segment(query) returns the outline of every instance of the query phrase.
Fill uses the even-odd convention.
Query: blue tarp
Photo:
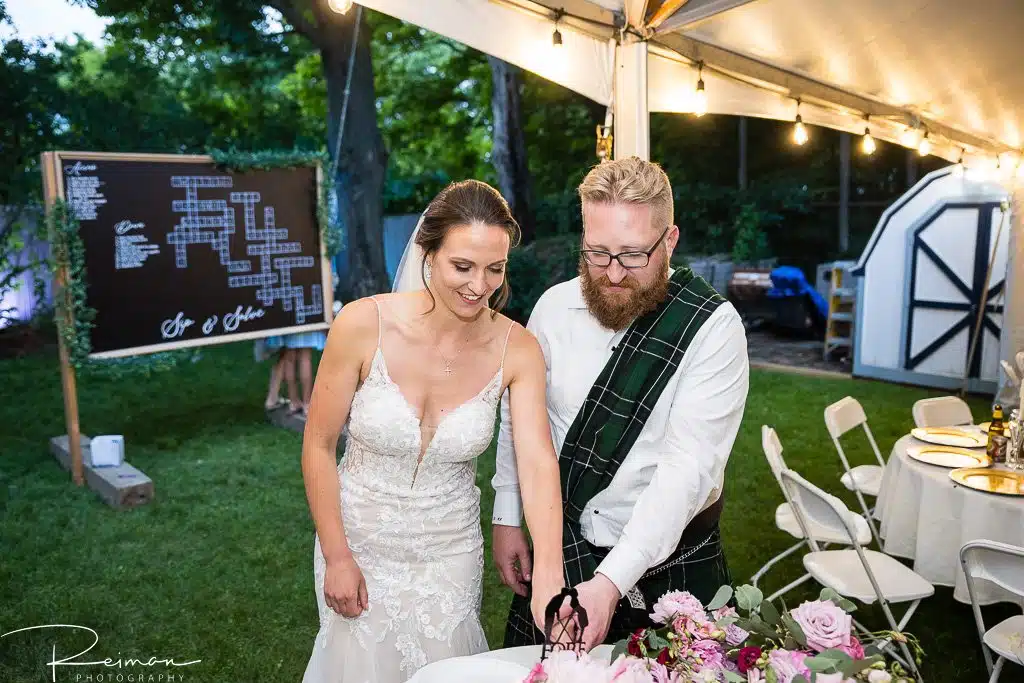
[[[798,268],[790,266],[779,266],[772,270],[770,277],[774,286],[767,293],[768,298],[809,297],[813,305],[813,309],[819,314],[821,322],[828,318],[828,303],[815,288],[808,283],[802,271]]]

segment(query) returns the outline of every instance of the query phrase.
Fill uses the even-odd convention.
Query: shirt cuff
[[[519,527],[522,522],[522,508],[519,490],[515,489],[513,490],[497,490],[495,494],[492,519],[492,524]]]
[[[649,569],[644,554],[637,548],[626,542],[621,541],[613,547],[605,558],[598,566],[596,572],[605,575],[616,587],[622,597],[632,589],[644,573]]]

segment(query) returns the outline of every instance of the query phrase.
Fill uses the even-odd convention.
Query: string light
[[[798,98],[797,103],[797,112],[793,134],[793,141],[798,145],[803,145],[808,141],[809,137],[808,133],[804,124],[803,125],[802,117],[799,112],[800,108],[800,101]]]
[[[901,144],[908,148],[913,148],[918,146],[918,133],[916,128],[907,128],[903,133],[901,137]]]
[[[328,0],[328,7],[333,11],[340,14],[345,14],[350,10],[353,4],[353,0]]]
[[[563,14],[562,10],[557,10],[555,16],[555,25],[554,30],[552,36],[552,46],[561,46],[563,43],[562,35],[558,28],[558,24]]]
[[[871,135],[869,126],[866,125],[862,141],[862,150],[865,155],[872,155],[876,150],[876,144],[874,139]],[[869,117],[864,117],[867,122]]]
[[[698,62],[698,79],[693,104],[693,112],[696,117],[701,117],[707,113],[708,107],[705,85],[702,76],[703,62]]]

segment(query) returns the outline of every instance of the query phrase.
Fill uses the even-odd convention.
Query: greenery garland
[[[56,200],[52,208],[51,248],[52,252],[52,269],[55,274],[63,271],[64,285],[56,288],[54,296],[58,334],[69,356],[70,363],[76,368],[81,368],[86,362],[91,351],[90,331],[97,311],[87,304],[85,256],[84,244],[79,234],[79,224],[67,204],[61,200]]]
[[[317,152],[298,150],[271,150],[252,152],[210,149],[207,153],[218,168],[238,172],[305,167],[320,164],[321,170],[317,209],[317,219],[328,258],[333,259],[340,251],[342,244],[342,231],[340,225],[331,224],[328,199],[334,191],[330,170],[330,160],[326,152]]]

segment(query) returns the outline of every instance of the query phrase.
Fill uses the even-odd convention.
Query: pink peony
[[[661,596],[654,607],[654,611],[650,616],[654,622],[664,624],[671,623],[677,616],[683,616],[695,620],[707,621],[707,615],[701,602],[693,595],[685,591],[673,591]]]
[[[711,639],[716,628],[713,622],[706,620],[696,620],[685,617],[679,617],[673,623],[673,629],[677,634],[694,640]]]
[[[862,644],[855,636],[851,636],[849,645],[843,646],[839,646],[838,649],[844,652],[855,660],[861,660],[865,658],[865,653]]]
[[[821,652],[828,649],[850,646],[852,617],[832,602],[820,600],[805,602],[791,612],[791,616],[799,625],[803,631],[809,646],[816,651]]]
[[[765,683],[766,679],[762,671],[756,668],[752,668],[747,670],[747,683]]]
[[[690,651],[695,659],[698,661],[702,668],[710,668],[719,669],[723,668],[725,659],[724,651],[720,643],[714,640],[706,639],[694,641],[691,645]]]
[[[734,624],[730,624],[725,630],[727,644],[734,647],[740,645],[746,641],[750,634]],[[727,617],[734,617],[738,616],[734,607],[723,607],[713,612],[714,619],[717,621]]]
[[[774,672],[778,683],[790,683],[795,676],[802,675],[809,679],[810,673],[804,662],[807,655],[803,652],[777,649],[770,652],[768,658],[769,665]]]

